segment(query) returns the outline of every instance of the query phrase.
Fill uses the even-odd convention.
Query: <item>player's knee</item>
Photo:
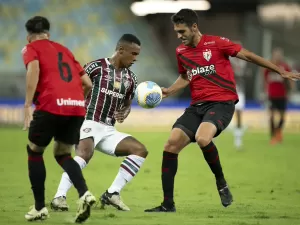
[[[28,145],[30,149],[34,152],[43,152],[45,149],[45,147],[42,147],[35,144],[31,142],[30,141]]]
[[[203,135],[198,135],[197,137],[196,135],[196,141],[197,143],[200,147],[204,147],[208,145],[212,140],[210,137],[202,136]]]
[[[169,139],[165,145],[164,147],[164,151],[170,152],[173,153],[178,153],[180,151],[180,147],[178,141],[179,140],[173,139]]]
[[[139,143],[135,145],[133,149],[132,147],[131,154],[132,154],[145,158],[147,157],[148,153],[148,152],[146,148],[143,144]]]
[[[76,155],[80,157],[86,161],[86,163],[88,163],[92,157],[94,152],[94,150],[88,146],[87,146],[80,145],[76,147]]]

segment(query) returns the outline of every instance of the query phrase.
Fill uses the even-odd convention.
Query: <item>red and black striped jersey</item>
[[[213,101],[233,101],[238,102],[238,96],[236,92],[236,84],[233,71],[229,60],[229,56],[235,56],[241,50],[241,46],[232,42],[227,38],[215,36],[203,35],[200,41],[196,47],[191,47],[183,45],[183,44],[176,48],[176,53],[178,64],[178,70],[180,74],[187,74],[190,81],[190,87],[192,100],[190,104],[195,104],[200,102]]]

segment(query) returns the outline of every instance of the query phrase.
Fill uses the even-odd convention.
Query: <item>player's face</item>
[[[126,68],[128,68],[134,64],[137,59],[137,57],[140,53],[140,46],[134,43],[130,43],[132,44],[126,44],[120,47],[119,52],[122,66]]]
[[[283,53],[281,49],[275,49],[273,52],[273,60],[277,62],[281,61],[283,57]]]
[[[174,24],[174,29],[177,33],[177,37],[181,40],[184,45],[188,46],[193,44],[194,37],[197,31],[197,25],[195,24],[191,27],[190,27],[185,24]]]

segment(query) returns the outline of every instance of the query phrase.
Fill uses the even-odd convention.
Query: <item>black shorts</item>
[[[62,143],[73,145],[79,143],[80,129],[82,124],[84,120],[84,116],[69,116],[55,115],[48,112],[43,111],[39,111],[35,110],[33,114],[33,119],[30,124],[29,132],[28,137],[30,141],[38,146],[44,147],[48,146],[51,141],[53,137],[57,141],[64,142]]]
[[[271,98],[269,99],[270,103],[270,109],[272,110],[285,111],[287,106],[287,99],[285,98]]]
[[[195,136],[199,126],[203,122],[209,122],[213,124],[217,127],[217,132],[215,137],[219,135],[229,124],[233,116],[235,110],[235,106],[234,102],[230,101],[231,102],[209,102],[203,103],[199,105],[194,105],[187,108],[181,117],[177,119],[177,120],[173,126],[173,128],[179,128],[185,132],[192,142],[195,142]]]

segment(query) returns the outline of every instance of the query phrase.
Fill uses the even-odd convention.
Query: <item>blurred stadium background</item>
[[[183,7],[196,9],[200,18],[200,32],[209,34],[228,37],[233,40],[241,41],[245,47],[269,59],[273,48],[280,47],[284,49],[285,61],[289,63],[294,70],[300,70],[300,1],[245,0],[171,1],[150,0],[146,1],[122,0],[0,0],[0,147],[1,151],[0,176],[4,182],[0,182],[0,224],[20,224],[32,199],[27,173],[26,154],[26,134],[21,130],[23,119],[23,107],[25,91],[25,69],[22,61],[21,50],[27,43],[24,25],[27,19],[35,15],[47,16],[51,23],[51,38],[69,47],[82,64],[98,58],[109,57],[113,52],[117,41],[123,33],[133,33],[142,40],[142,50],[138,61],[133,69],[138,76],[139,82],[151,80],[165,87],[173,83],[178,76],[175,55],[175,48],[179,43],[170,21],[171,14]],[[262,69],[252,64],[247,64],[252,76],[246,77],[246,111],[243,118],[248,129],[245,136],[245,151],[236,152],[233,148],[233,138],[229,131],[216,140],[236,202],[228,209],[223,209],[220,205],[213,178],[196,145],[191,145],[181,155],[175,193],[179,214],[171,215],[146,215],[141,211],[145,208],[153,206],[161,201],[160,178],[161,152],[171,126],[175,120],[189,104],[189,90],[185,90],[172,98],[165,101],[157,109],[147,110],[139,108],[135,103],[131,114],[124,124],[117,125],[120,130],[131,133],[145,144],[151,153],[139,175],[125,189],[122,195],[133,212],[116,215],[113,209],[104,214],[95,212],[88,224],[180,224],[265,225],[299,225],[300,195],[298,133],[300,129],[300,82],[290,97],[286,126],[285,142],[281,145],[273,147],[269,146],[268,121],[266,103],[263,99]],[[117,171],[121,160],[101,155],[94,156],[91,164],[84,172],[90,188],[98,196],[109,186]],[[47,178],[47,203],[53,198],[62,171],[51,158],[52,152],[46,151]],[[68,198],[71,209],[64,224],[68,224],[75,211],[76,194],[73,188]],[[61,215],[52,213],[48,224],[61,224]]]
[[[65,45],[71,49],[82,64],[101,57],[110,56],[113,52],[117,39],[124,33],[135,33],[142,41],[142,51],[138,63],[133,67],[139,78],[139,82],[151,79],[162,86],[168,86],[177,78],[177,72],[175,54],[175,48],[179,43],[173,30],[170,20],[170,13],[179,10],[175,7],[163,5],[171,1],[90,0],[65,0],[63,5],[60,0],[0,0],[0,122],[0,124],[18,124],[22,122],[22,106],[25,88],[25,72],[21,56],[21,50],[26,43],[25,20],[34,15],[43,15],[49,18],[52,24],[51,31],[52,39]],[[299,26],[300,22],[300,5],[294,2],[288,2],[265,0],[211,0],[209,1],[184,1],[184,7],[195,7],[199,12],[201,32],[221,36],[225,36],[233,40],[240,40],[245,47],[265,57],[270,59],[272,48],[279,47],[284,49],[285,59],[295,70],[300,69],[299,54],[300,40]],[[164,102],[158,110],[145,110],[135,109],[125,125],[146,126],[152,117],[156,118],[150,126],[171,125],[174,120],[188,104],[189,90],[186,90],[173,98]],[[245,115],[245,121],[249,127],[266,128],[266,111],[262,99],[263,88],[262,83],[262,70],[254,65],[248,64],[252,76],[246,78],[247,113]],[[299,131],[300,117],[298,113],[300,101],[300,83],[298,83],[297,90],[290,95],[289,111],[286,128]]]

